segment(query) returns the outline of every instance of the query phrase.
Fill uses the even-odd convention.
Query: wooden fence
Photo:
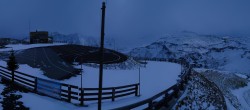
[[[114,110],[129,110],[141,107],[143,107],[146,105],[148,107],[146,107],[142,109],[148,110],[157,110],[164,106],[168,105],[168,104],[173,98],[177,98],[180,90],[184,90],[185,85],[186,85],[188,80],[191,73],[192,68],[191,67],[187,67],[182,73],[180,76],[181,80],[178,81],[177,84],[176,84],[161,92],[155,95],[154,96],[139,102],[129,105],[113,109]],[[157,100],[160,98],[162,100]],[[143,108],[139,108],[141,109]]]
[[[36,77],[26,74],[16,71],[14,72],[16,73],[12,75],[10,71],[6,68],[2,66],[0,66],[0,74],[3,78],[8,80],[12,80],[13,75],[14,75],[14,82],[19,84],[20,85],[21,85],[27,89],[30,90],[34,91],[35,89],[36,91]]]
[[[60,83],[35,77],[21,72],[15,71],[14,74],[14,83],[19,85],[31,91],[39,94],[48,96],[56,99],[63,100],[69,102],[75,102],[83,106],[86,101],[97,101],[98,99],[98,88],[81,88],[77,86],[68,84]],[[113,87],[103,88],[102,96],[102,100],[106,100],[108,99],[112,101],[116,101],[116,98],[124,97],[129,95],[133,95],[138,96],[138,92],[140,84],[138,82],[137,84],[125,85],[126,86]],[[13,75],[11,73],[6,67],[0,66],[0,74],[3,78],[8,80],[12,80]]]

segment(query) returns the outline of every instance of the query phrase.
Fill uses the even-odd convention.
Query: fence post
[[[174,93],[175,91],[174,97],[177,98],[178,98],[179,92],[179,88],[177,88],[180,86],[177,86],[176,88],[175,86]]]
[[[135,89],[136,91],[135,92],[135,96],[138,96],[138,84],[135,85]]]
[[[165,105],[167,108],[168,104],[168,98],[169,94],[167,93],[165,93],[164,100]]]
[[[167,100],[167,99],[169,95],[170,94],[166,93],[164,95],[164,99]]]
[[[179,87],[180,85],[180,89],[181,91],[184,90],[184,81],[181,81]]]
[[[150,102],[148,104],[148,110],[152,110],[153,108],[153,101],[151,99]]]
[[[188,80],[186,76],[183,80],[185,85],[186,83],[187,85]]]
[[[35,77],[35,83],[34,88],[34,92],[37,92],[37,77]]]
[[[10,71],[12,72],[12,83],[14,83],[14,71]]]
[[[112,88],[112,101],[115,101],[115,88]]]
[[[68,85],[68,102],[71,102],[71,87],[72,86]]]
[[[80,97],[81,95],[80,101],[80,105],[84,105],[84,90],[85,89],[81,88],[81,93]]]

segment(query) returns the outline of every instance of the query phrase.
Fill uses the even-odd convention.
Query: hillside
[[[67,34],[63,34],[56,32],[54,32],[49,35],[52,36],[54,41],[57,42],[66,42],[70,44],[74,44],[87,46],[91,46],[98,47],[99,45],[99,38],[98,38],[87,36],[82,35],[77,33],[71,34],[65,35]],[[117,48],[115,43],[116,43],[114,39],[112,38],[106,37],[105,40],[105,48],[116,50]]]
[[[241,73],[250,74],[250,68],[246,68],[250,63],[250,59],[249,38],[241,37],[222,36],[206,35],[200,35],[196,33],[190,32],[182,32],[182,33],[166,35],[160,39],[144,47],[136,48],[129,52],[128,54],[134,57],[141,58],[151,59],[153,58],[166,59],[171,61],[185,59],[187,62],[196,64],[196,67],[214,69]]]

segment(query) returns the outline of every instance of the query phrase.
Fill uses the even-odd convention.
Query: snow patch
[[[6,45],[7,48],[1,49],[0,50],[0,51],[4,52],[2,51],[11,51],[12,49],[15,50],[20,50],[32,48],[39,47],[53,46],[60,45],[67,45],[64,43],[52,43],[54,44],[50,43],[52,44],[26,44],[28,45],[22,44],[14,44]]]
[[[246,110],[250,110],[250,83],[248,83],[248,86],[241,88],[230,91],[236,96],[240,103],[242,107]]]

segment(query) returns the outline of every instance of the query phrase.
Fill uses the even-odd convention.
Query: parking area
[[[16,53],[17,62],[21,64],[27,64],[32,67],[35,68],[40,68],[44,73],[47,77],[54,79],[61,80],[69,78],[74,75],[79,74],[80,71],[72,66],[73,62],[82,63],[99,63],[99,48],[93,47],[84,46],[76,45],[64,45],[60,46],[56,46],[40,47],[34,48],[18,51]],[[117,63],[125,61],[127,58],[126,56],[120,53],[110,50],[105,50],[104,59],[104,63],[108,64],[113,63]]]
[[[86,46],[74,45],[65,45],[63,46],[51,46],[50,48],[54,50],[60,57],[69,63],[75,62],[88,63],[99,63],[99,48],[95,47]],[[112,50],[106,49],[105,48],[104,57],[104,63],[106,64],[119,63],[127,60],[127,57],[124,55],[118,52]]]

